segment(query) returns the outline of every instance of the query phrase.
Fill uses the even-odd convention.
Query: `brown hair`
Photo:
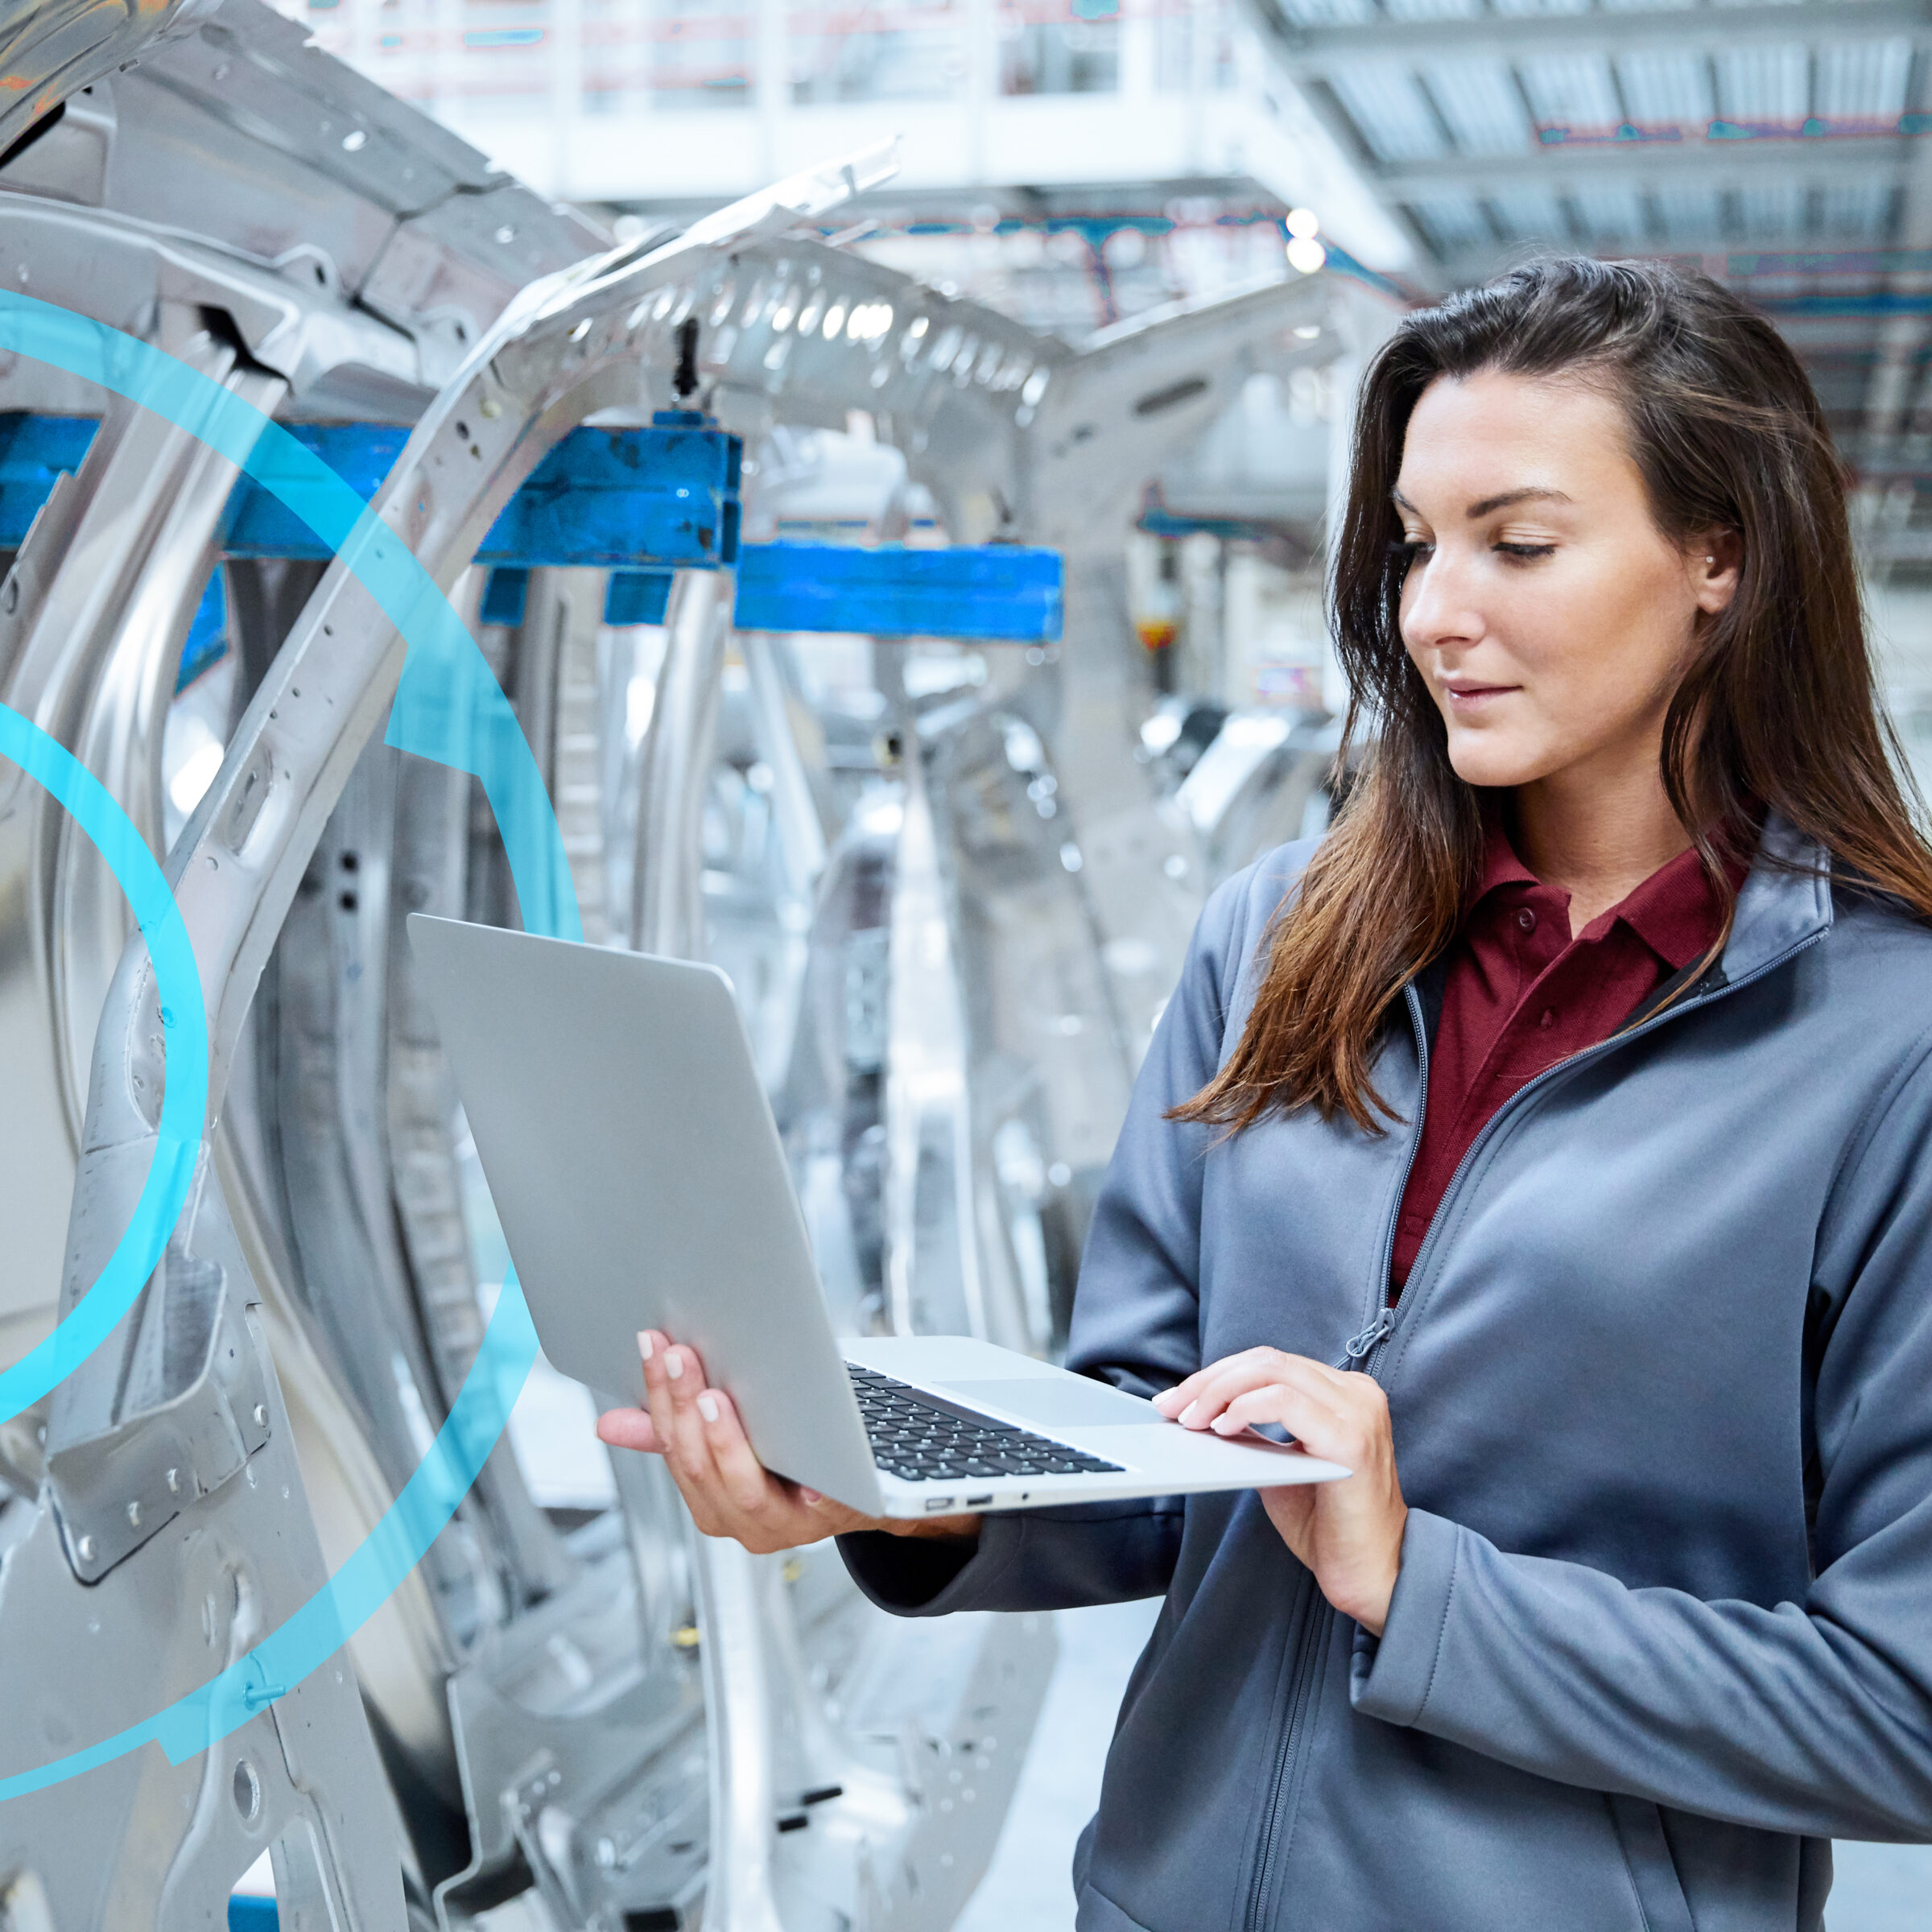
[[[1393,1112],[1371,1084],[1368,1070],[1381,1027],[1406,985],[1452,940],[1480,865],[1480,795],[1452,770],[1440,716],[1399,634],[1404,562],[1392,499],[1410,412],[1431,382],[1489,371],[1600,384],[1620,403],[1657,528],[1678,542],[1717,529],[1736,533],[1742,551],[1740,584],[1727,610],[1700,623],[1664,727],[1661,776],[1724,914],[1712,961],[1728,938],[1735,898],[1724,861],[1748,858],[1765,806],[1828,850],[1842,873],[1932,919],[1932,855],[1901,788],[1895,739],[1876,707],[1840,469],[1810,381],[1777,330],[1712,280],[1655,262],[1544,259],[1406,318],[1370,363],[1359,398],[1349,495],[1331,568],[1331,623],[1351,690],[1343,746],[1372,716],[1377,739],[1368,767],[1273,925],[1267,970],[1239,1046],[1212,1081],[1174,1117],[1239,1128],[1308,1104],[1374,1132]]]

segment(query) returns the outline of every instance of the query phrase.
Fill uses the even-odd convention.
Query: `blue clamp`
[[[884,638],[913,636],[1037,643],[1058,639],[1063,625],[1063,560],[1055,551],[1006,544],[929,549],[866,548],[795,542],[747,546],[740,560],[734,622],[745,630],[852,632]]]
[[[735,562],[738,547],[742,441],[686,411],[661,411],[649,428],[576,428],[552,448],[502,512],[477,549],[476,562],[515,568],[566,564],[612,568],[647,563],[673,568],[715,568]],[[229,556],[322,558],[326,549],[270,494],[246,478],[232,497],[224,522],[223,550]],[[410,432],[384,425],[299,425],[291,433],[365,497],[371,497],[394,465]]]
[[[738,567],[735,622],[738,629],[1046,643],[1062,634],[1063,608],[1062,559],[1052,551],[1001,544],[933,549],[870,548],[793,542],[740,547],[741,441],[697,410],[658,411],[648,428],[572,430],[541,461],[487,533],[475,560],[492,566],[479,616],[489,625],[521,623],[531,568],[590,565],[609,570],[604,617],[612,625],[661,624],[675,569]],[[18,549],[59,472],[78,468],[97,427],[93,419],[0,413],[0,549]],[[225,510],[221,546],[225,556],[325,559],[329,550],[267,489],[244,476]],[[365,498],[372,497],[393,468],[411,432],[398,425],[294,425],[292,436]],[[182,660],[182,686],[218,658],[225,647],[225,609],[217,576],[197,613]]]
[[[0,414],[0,549],[17,551],[60,473],[76,471],[97,427],[93,418]]]

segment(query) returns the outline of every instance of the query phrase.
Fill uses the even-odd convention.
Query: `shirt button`
[[[1525,934],[1533,932],[1538,923],[1536,913],[1530,907],[1523,907],[1517,911],[1517,922],[1519,927]]]

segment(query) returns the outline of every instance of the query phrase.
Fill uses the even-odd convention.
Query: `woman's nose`
[[[1401,609],[1401,629],[1405,645],[1411,648],[1430,647],[1455,642],[1475,642],[1484,628],[1480,613],[1473,606],[1466,572],[1453,554],[1439,550],[1413,564],[1404,583]]]

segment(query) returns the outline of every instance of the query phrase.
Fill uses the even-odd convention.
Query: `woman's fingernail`
[[[708,1391],[698,1397],[696,1405],[703,1419],[708,1422],[716,1422],[720,1413],[715,1396]]]
[[[648,1332],[638,1331],[637,1338],[640,1356],[642,1360],[648,1361],[653,1358],[654,1346]]]
[[[799,1498],[808,1505],[815,1506],[822,1503],[824,1499],[822,1493],[807,1487],[801,1487],[799,1491]]]
[[[1195,1415],[1199,1403],[1191,1401],[1182,1411],[1177,1419],[1183,1425],[1191,1426],[1191,1419]]]
[[[681,1378],[683,1371],[682,1359],[673,1352],[667,1356],[665,1364],[666,1373],[670,1379],[675,1380]]]

